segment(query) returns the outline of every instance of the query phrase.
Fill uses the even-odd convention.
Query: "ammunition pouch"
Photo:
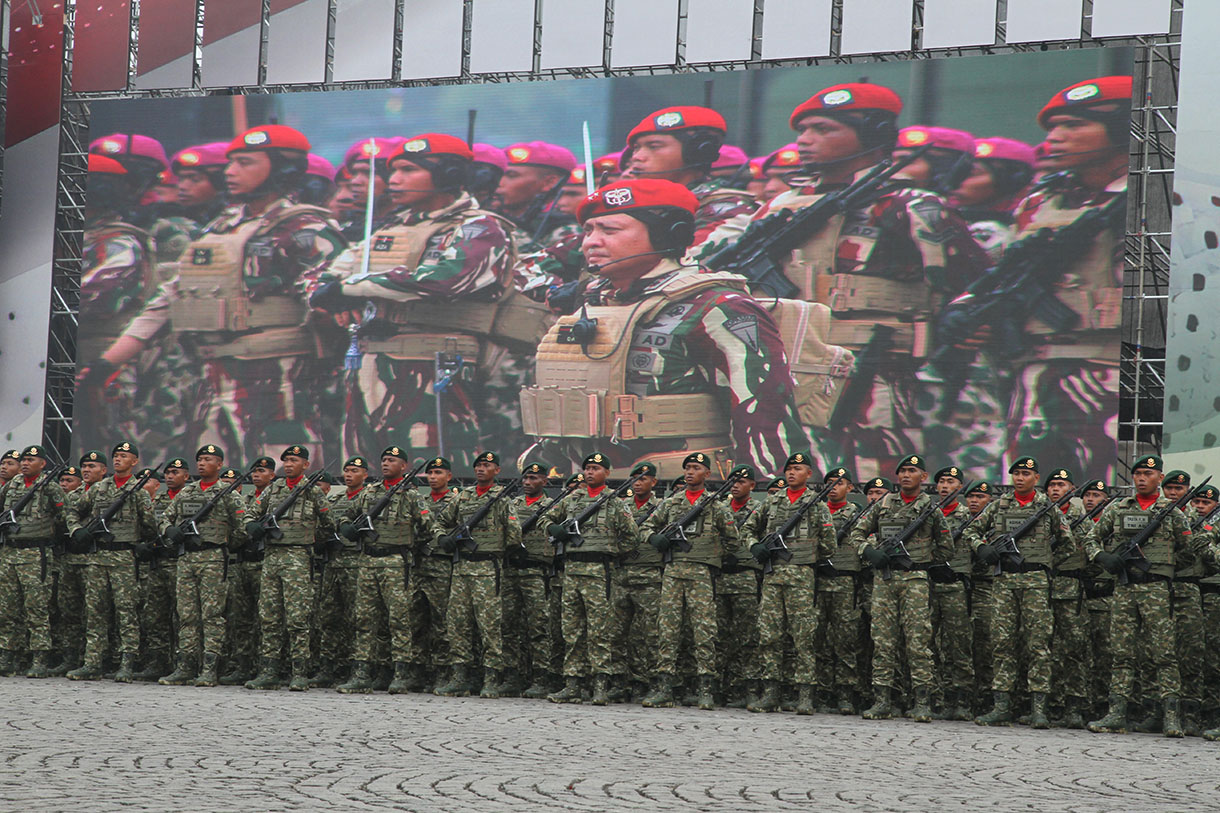
[[[908,322],[889,319],[863,319],[859,320],[835,318],[831,321],[828,336],[829,343],[854,350],[862,349],[872,339],[875,327],[883,325],[894,330],[891,349],[894,353],[921,359],[927,357],[930,347],[930,333],[928,323],[924,321]]]
[[[315,338],[307,328],[298,326],[269,329],[237,337],[228,342],[212,343],[195,341],[190,343],[191,349],[196,357],[206,360],[222,358],[234,358],[245,360],[280,358],[315,353]]]
[[[824,427],[828,425],[854,367],[855,355],[852,351],[829,341],[833,323],[830,309],[826,305],[779,298],[770,308],[781,334],[795,385],[794,398],[801,424],[812,427]]]
[[[387,304],[385,316],[392,323],[409,327],[422,333],[451,331],[456,329],[469,336],[481,338],[504,347],[512,352],[534,354],[555,318],[545,304],[530,299],[514,290],[509,290],[495,302],[461,301],[448,302],[432,299]]]

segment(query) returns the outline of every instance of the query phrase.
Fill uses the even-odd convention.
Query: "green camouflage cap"
[[[966,496],[976,493],[991,495],[995,493],[991,484],[986,481],[980,481],[972,486],[966,493]]]
[[[811,455],[808,451],[800,451],[790,454],[785,463],[785,469],[793,465],[803,465],[813,467],[813,459]]]
[[[139,451],[135,444],[134,444],[129,441],[122,441],[114,446],[111,453],[112,458],[115,453],[123,452],[131,454],[137,457],[139,456]]]
[[[425,467],[425,471],[429,471],[433,469],[442,469],[448,471],[452,470],[451,464],[449,460],[443,457],[438,456],[430,460]]]
[[[897,491],[897,487],[895,483],[884,477],[875,477],[867,482],[864,486],[865,490],[876,488],[882,488],[892,493]]]
[[[106,466],[107,460],[99,450],[91,450],[84,453],[77,463],[82,466],[87,463],[99,463]]]
[[[569,488],[575,484],[583,483],[584,479],[584,475],[583,472],[577,472],[569,477],[565,484],[565,488]]]
[[[1192,496],[1194,497],[1208,499],[1214,501],[1220,500],[1220,490],[1215,486],[1209,484],[1196,490]]]
[[[1080,493],[1086,493],[1089,491],[1097,491],[1108,496],[1110,493],[1110,488],[1103,480],[1091,480]]]
[[[899,461],[895,469],[895,473],[905,466],[911,466],[923,471],[927,472],[927,462],[925,458],[917,454],[911,454]]]
[[[730,473],[730,478],[735,477],[742,479],[753,481],[757,480],[754,468],[748,465],[741,465],[735,467]]]
[[[20,459],[20,455],[16,449],[11,449],[6,451],[0,459],[9,459],[18,460]]]
[[[854,478],[851,471],[842,466],[838,466],[827,472],[823,481],[825,483],[842,478],[850,482],[854,482]]]
[[[703,452],[694,452],[686,456],[683,460],[683,468],[690,463],[695,463],[711,469],[711,457],[707,454]]]
[[[1037,460],[1030,456],[1023,456],[1016,459],[1009,468],[1008,473],[1011,474],[1019,470],[1038,472],[1039,468]]]
[[[223,470],[219,475],[220,479],[236,479],[241,476],[237,470],[231,467]]]
[[[776,488],[786,488],[787,484],[785,477],[775,477],[768,485],[768,490]]]
[[[381,454],[381,458],[390,457],[397,457],[405,462],[409,462],[408,459],[407,451],[401,447],[394,445],[392,445],[385,448]]]
[[[547,474],[547,470],[541,463],[535,462],[530,462],[522,470],[522,476],[530,474],[540,475],[546,478]]]
[[[268,456],[257,457],[253,463],[251,469],[263,468],[268,469],[274,472],[277,466],[274,460]]]
[[[298,457],[305,460],[309,460],[309,452],[308,448],[301,445],[293,445],[286,448],[280,457],[281,461],[290,456]]]
[[[80,478],[81,476],[80,472],[78,467],[69,465],[61,472],[61,476],[70,476]]]
[[[475,458],[473,462],[474,464],[483,463],[490,463],[499,466],[501,462],[499,454],[493,451],[484,451]]]
[[[1131,470],[1134,472],[1141,469],[1145,469],[1155,471],[1163,471],[1163,461],[1161,457],[1154,455],[1148,455],[1137,459],[1134,463]]]
[[[20,453],[20,458],[31,457],[36,457],[45,460],[47,459],[46,451],[41,445],[30,445],[22,449]]]
[[[176,457],[171,459],[166,463],[164,469],[166,470],[175,469],[190,470],[186,460],[181,457]]]

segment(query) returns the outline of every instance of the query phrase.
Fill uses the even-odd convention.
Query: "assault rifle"
[[[880,543],[878,549],[887,554],[894,563],[904,570],[910,569],[915,565],[906,548],[905,543],[934,513],[953,503],[959,494],[968,489],[969,485],[963,485],[938,502],[930,502],[906,527],[896,534],[890,536]],[[879,570],[882,580],[890,580],[893,575],[891,566],[887,565]]]
[[[576,547],[583,545],[583,538],[579,527],[596,515],[611,498],[620,497],[645,475],[641,473],[626,481],[613,491],[607,489],[605,493],[575,517],[570,518],[559,524],[561,529],[559,533],[555,533],[555,525],[549,526],[550,540],[556,549],[556,556],[563,556],[567,546]]]
[[[283,539],[284,534],[278,522],[290,511],[295,502],[322,478],[326,474],[325,470],[318,470],[297,487],[292,489],[287,497],[278,505],[261,519],[247,523],[246,529],[255,543],[255,552],[265,549],[264,536],[275,540]]]
[[[249,471],[213,495],[211,499],[197,510],[193,515],[184,522],[168,527],[164,535],[170,541],[176,544],[177,548],[176,556],[182,556],[188,544],[197,545],[201,536],[198,528],[198,524],[206,521],[217,505],[227,496],[239,488],[246,482],[250,473]]]
[[[141,489],[158,469],[150,468],[131,485],[126,486],[120,490],[119,496],[114,500],[102,511],[94,515],[90,522],[81,529],[92,536],[92,548],[91,552],[96,550],[98,544],[108,544],[114,541],[114,535],[110,530],[108,524],[122,509],[131,496]]]
[[[1220,503],[1212,511],[1205,515],[1198,518],[1192,525],[1191,531],[1194,532],[1200,529],[1209,521],[1220,515]]]
[[[844,525],[836,534],[836,542],[840,544],[847,539],[851,531],[861,518],[871,511],[881,498],[877,498],[868,503],[849,520]]]
[[[1187,489],[1180,497],[1151,518],[1141,530],[1123,543],[1116,553],[1126,566],[1117,575],[1118,584],[1129,584],[1128,567],[1133,567],[1143,573],[1149,572],[1151,565],[1141,548],[1153,535],[1175,509],[1181,509],[1193,495],[1193,490]],[[1197,488],[1201,488],[1211,481],[1210,476]]]
[[[782,268],[790,253],[799,247],[834,216],[866,204],[887,191],[888,184],[897,173],[922,156],[932,145],[928,145],[898,159],[883,161],[863,176],[846,187],[826,195],[813,204],[795,211],[782,209],[751,224],[739,238],[706,258],[704,264],[715,270],[735,273],[745,277],[752,287],[766,289],[779,298],[796,298],[801,290],[784,275]]]
[[[1096,506],[1089,512],[1073,521],[1070,526],[1073,531],[1087,520],[1095,519],[1101,512],[1107,506],[1115,499],[1111,497]]]
[[[686,536],[686,527],[697,520],[708,506],[728,493],[734,484],[742,477],[738,474],[732,474],[722,485],[718,490],[711,495],[710,499],[699,501],[684,512],[682,516],[661,530],[658,534],[669,540],[662,556],[663,563],[667,564],[673,561],[673,550],[675,546],[682,552],[689,552],[692,546]]]
[[[571,485],[564,489],[544,506],[527,519],[521,526],[522,536],[532,531],[540,520],[544,516],[561,501],[575,491],[580,484],[579,482],[573,482]]]
[[[773,572],[775,559],[779,559],[785,562],[791,561],[793,554],[786,544],[785,539],[797,526],[810,509],[821,502],[835,485],[843,478],[837,478],[824,484],[822,489],[807,503],[799,509],[777,530],[766,535],[759,542],[766,546],[766,560],[762,562],[764,575]]]
[[[415,479],[425,466],[427,461],[421,463],[378,499],[368,510],[357,517],[351,524],[352,528],[347,528],[345,523],[342,530],[345,537],[362,545],[375,543],[379,538],[379,532],[374,528],[374,523],[387,508],[396,494],[409,485],[413,485]]]
[[[1003,571],[1003,565],[1007,562],[1012,567],[1020,566],[1025,560],[1016,543],[1023,535],[1036,526],[1042,517],[1054,509],[1059,509],[1075,495],[1077,489],[1074,487],[1059,499],[1054,501],[1049,500],[1029,517],[1019,526],[1011,532],[1003,531],[988,541],[1000,555],[1000,560],[994,566],[993,575],[998,577]]]
[[[465,522],[451,534],[454,544],[452,555],[454,564],[460,562],[462,551],[471,552],[477,550],[477,543],[474,539],[471,532],[484,520],[499,501],[514,494],[520,484],[519,478],[502,487],[499,493],[482,506]]]
[[[61,467],[50,474],[27,490],[11,509],[0,516],[0,546],[4,545],[10,537],[19,533],[21,527],[17,519],[18,515],[37,497],[38,493],[46,483],[58,480],[67,467]],[[39,546],[40,556],[40,581],[45,582],[47,569],[46,546]]]

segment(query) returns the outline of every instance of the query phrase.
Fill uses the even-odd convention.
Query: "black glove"
[[[116,366],[102,358],[98,358],[91,364],[78,371],[78,381],[81,387],[101,387],[117,370]]]
[[[765,564],[770,558],[770,552],[766,544],[762,542],[757,542],[750,547],[750,552],[754,559],[761,564]]]
[[[163,535],[164,539],[175,546],[184,544],[187,536],[177,525],[170,525],[165,531]]]
[[[450,554],[454,553],[457,549],[457,537],[453,534],[444,534],[437,541],[439,546],[445,553]]]
[[[71,538],[74,545],[78,550],[82,549],[86,550],[92,547],[93,537],[92,533],[88,529],[81,527],[72,533]]]
[[[132,548],[135,559],[140,562],[150,562],[154,557],[155,552],[152,545],[146,542],[141,541],[133,544]]]
[[[976,548],[975,553],[979,560],[986,565],[993,566],[997,565],[1000,561],[1000,555],[994,546],[988,543],[983,543]]]
[[[310,297],[309,302],[310,307],[333,313],[338,313],[363,307],[360,301],[342,294],[342,284],[340,280],[333,280],[320,285]]]
[[[354,523],[345,521],[339,524],[339,533],[345,538],[353,542],[358,542],[360,535]]]
[[[548,535],[556,542],[564,542],[570,539],[571,535],[566,526],[560,523],[552,523],[547,528]]]
[[[663,553],[669,550],[674,546],[674,542],[668,537],[661,533],[653,533],[648,538],[648,543],[657,551]]]
[[[881,570],[889,566],[891,559],[887,553],[871,545],[864,548],[863,555],[864,559],[875,569]]]
[[[1094,557],[1094,562],[1111,574],[1119,574],[1124,568],[1124,564],[1122,558],[1115,554],[1108,551],[1103,550]]]
[[[245,524],[246,532],[251,541],[258,541],[263,539],[266,535],[266,529],[261,521],[251,521]]]

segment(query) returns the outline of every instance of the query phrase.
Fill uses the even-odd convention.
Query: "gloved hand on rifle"
[[[345,538],[353,542],[358,542],[360,538],[360,534],[355,524],[349,521],[345,521],[339,524],[339,533]]]
[[[770,558],[770,552],[766,544],[760,541],[754,544],[750,548],[750,552],[754,559],[761,564],[765,564]]]
[[[152,544],[144,541],[138,541],[132,545],[133,554],[136,561],[143,562],[149,562],[154,558],[155,552],[154,548]]]
[[[997,549],[992,545],[988,543],[984,543],[975,548],[975,553],[981,563],[990,566],[994,566],[1000,562],[1000,555]]]
[[[263,539],[266,535],[266,529],[261,521],[251,521],[245,524],[246,533],[251,541],[256,542]]]
[[[661,533],[653,533],[648,538],[648,543],[658,552],[663,553],[669,550],[674,546],[674,542],[667,536]]]
[[[458,545],[456,535],[452,534],[444,534],[437,540],[438,544],[443,551],[448,554],[453,554],[457,549]]]
[[[1116,554],[1103,550],[1094,557],[1094,562],[1111,574],[1119,574],[1124,568],[1124,564],[1122,558]]]
[[[71,536],[71,540],[76,552],[88,551],[92,546],[93,538],[92,532],[83,527],[73,532]]]
[[[880,570],[889,566],[892,558],[885,552],[873,546],[870,545],[865,547],[863,554],[864,559],[875,569]]]
[[[553,523],[547,526],[548,535],[556,542],[565,542],[572,537],[565,524],[559,523]]]
[[[177,525],[169,525],[163,534],[164,539],[173,546],[178,546],[185,543],[187,536]]]

